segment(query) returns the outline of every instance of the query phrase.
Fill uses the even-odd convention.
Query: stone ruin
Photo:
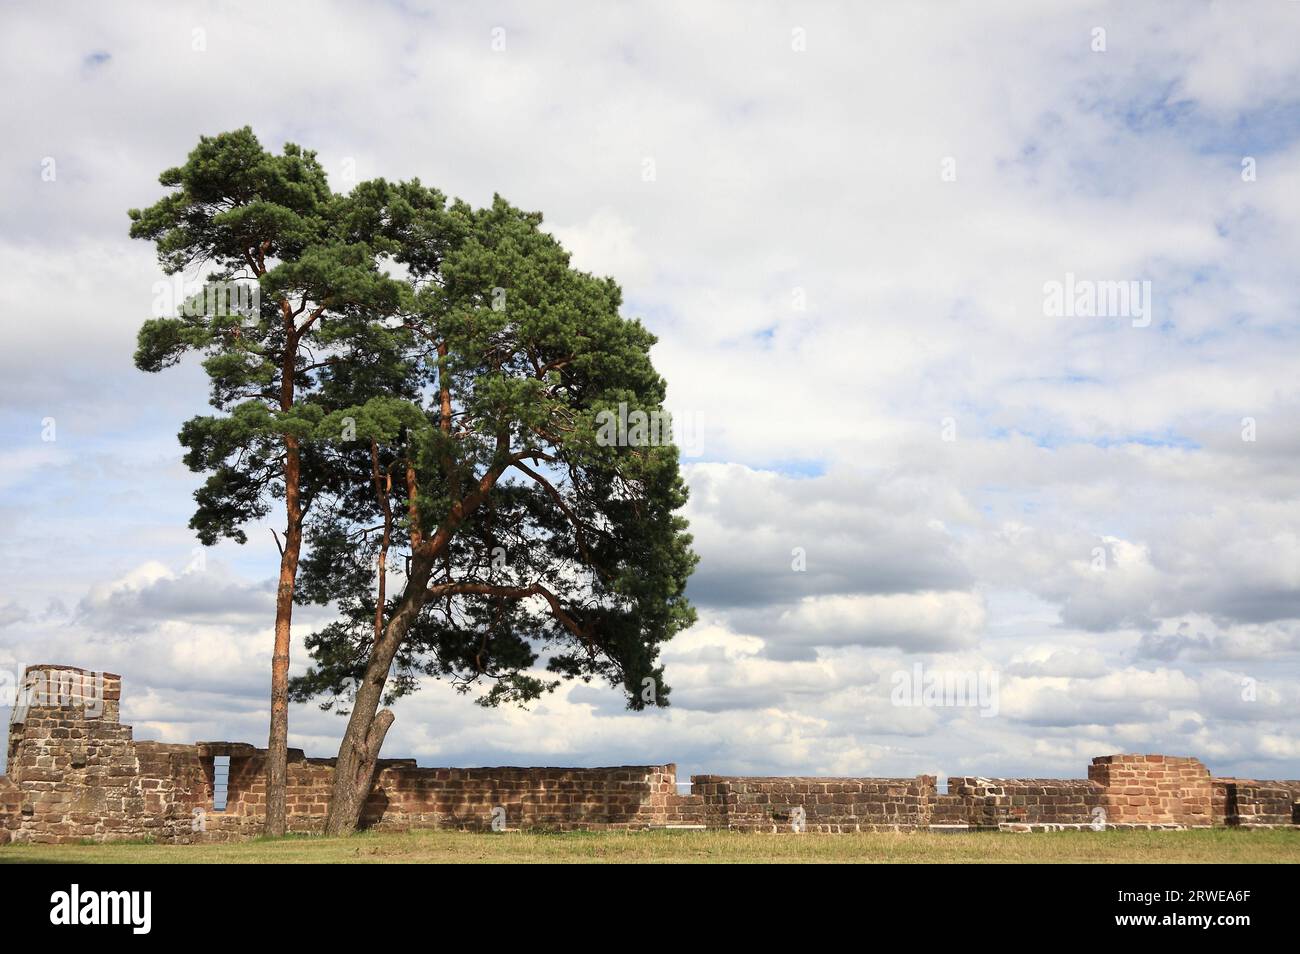
[[[832,832],[884,830],[1027,830],[1124,828],[1271,827],[1300,825],[1300,782],[1212,777],[1201,761],[1188,757],[1124,754],[1095,757],[1084,779],[950,777],[942,794],[935,776],[873,778],[692,776],[690,794],[678,793],[675,764],[585,768],[425,768],[408,759],[381,760],[361,823],[385,831],[424,828],[549,830],[681,828]],[[62,842],[149,839],[163,844],[237,840],[262,833],[265,801],[265,751],[244,743],[202,742],[186,745],[134,740],[131,726],[119,723],[121,676],[62,666],[28,666],[20,685],[8,732],[7,776],[0,776],[0,842]],[[289,830],[312,833],[323,829],[335,761],[305,758],[300,750],[289,750]]]

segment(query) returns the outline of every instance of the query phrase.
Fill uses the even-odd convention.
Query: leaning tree
[[[323,439],[348,422],[363,453],[349,457],[353,493],[317,510],[307,531],[313,547],[303,566],[299,598],[336,603],[340,618],[307,639],[316,665],[292,684],[296,699],[324,695],[350,716],[338,756],[326,831],[343,834],[357,828],[392,712],[379,706],[417,687],[421,676],[444,677],[465,691],[481,686],[480,704],[532,701],[567,678],[604,681],[624,690],[630,708],[668,704],[658,646],[695,619],[684,589],[696,561],[680,510],[687,498],[675,448],[660,430],[622,426],[627,421],[662,420],[665,385],[649,359],[654,338],[639,322],[620,316],[621,293],[616,283],[575,270],[561,245],[541,228],[541,215],[521,212],[498,197],[485,209],[443,204],[441,195],[414,182],[390,188],[381,218],[411,282],[410,306],[395,323],[410,333],[410,363],[428,371],[424,400],[388,392],[335,410],[317,425]]]
[[[205,546],[223,537],[246,542],[244,526],[282,507],[284,530],[276,538],[280,559],[274,631],[267,775],[267,834],[284,834],[286,822],[288,683],[291,620],[305,521],[314,501],[345,498],[353,488],[348,476],[364,456],[353,443],[319,440],[321,423],[332,409],[384,394],[387,398],[418,396],[418,368],[405,363],[411,331],[383,319],[399,312],[410,285],[383,270],[384,254],[394,248],[386,215],[388,185],[364,183],[346,197],[332,192],[315,154],[289,143],[280,156],[265,151],[249,128],[202,139],[183,165],[163,172],[159,182],[171,191],[148,209],[130,211],[132,237],[152,240],[166,273],[207,272],[205,288],[179,305],[180,313],[151,319],[141,327],[135,361],[142,370],[159,372],[191,352],[201,353],[210,384],[210,402],[219,414],[191,418],[179,433],[188,467],[209,476],[195,495],[197,507],[190,524]]]

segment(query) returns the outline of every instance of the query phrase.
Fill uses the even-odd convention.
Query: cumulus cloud
[[[940,520],[962,510],[961,499],[930,496],[924,483],[882,474],[874,478],[843,470],[817,477],[797,478],[734,464],[695,464],[686,469],[692,496],[687,512],[698,551],[706,557],[691,580],[689,594],[702,605],[734,608],[800,600],[809,596],[906,593],[960,589],[972,584],[972,577],[960,560],[955,540]]]
[[[976,595],[962,592],[924,592],[881,595],[806,597],[793,607],[775,613],[756,611],[734,613],[742,625],[748,621],[750,631],[769,635],[774,648],[856,645],[863,646],[892,646],[917,651],[951,649],[975,644],[982,630],[985,618],[984,606]]]
[[[120,579],[94,585],[76,607],[77,620],[95,631],[140,632],[167,622],[194,622],[235,627],[263,629],[275,612],[275,587],[272,579],[250,584],[233,578],[223,567],[217,566],[210,570],[192,565],[178,574],[157,561],[143,564]]]
[[[1105,655],[1095,650],[1062,650],[1038,647],[1014,657],[1006,669],[1012,675],[1030,677],[1096,678],[1105,674],[1111,669]]]

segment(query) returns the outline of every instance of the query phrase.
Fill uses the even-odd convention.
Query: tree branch
[[[321,316],[328,306],[328,295],[324,303],[317,307],[300,326],[296,328],[294,333],[296,337],[300,336]]]
[[[558,490],[541,474],[519,461],[514,461],[513,466],[528,476],[541,486],[566,516],[574,527],[576,541],[583,558],[589,566],[608,580],[609,576],[592,558],[586,543],[583,524],[574,512],[567,504]]]
[[[513,599],[522,599],[533,596],[540,596],[549,604],[552,616],[574,635],[587,644],[589,649],[594,651],[596,646],[594,635],[564,608],[559,598],[540,582],[521,587],[503,586],[486,583],[466,582],[462,581],[441,584],[428,587],[429,599],[440,599],[445,596],[460,595],[482,595]]]

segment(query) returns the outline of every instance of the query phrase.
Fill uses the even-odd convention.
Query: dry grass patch
[[[549,863],[1266,863],[1300,862],[1300,830],[1265,830],[1215,829],[1186,831],[1078,831],[1020,834],[867,833],[834,835],[748,834],[724,831],[665,831],[490,834],[452,831],[415,831],[407,833],[365,833],[349,838],[299,837],[238,843],[187,846],[132,843],[61,845],[11,845],[0,847],[0,863]]]

